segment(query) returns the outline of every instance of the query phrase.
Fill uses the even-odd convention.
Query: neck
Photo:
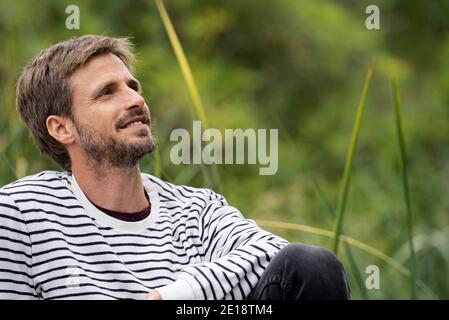
[[[130,213],[141,211],[149,206],[145,193],[139,167],[138,165],[130,168],[106,168],[87,166],[81,166],[73,164],[72,171],[81,189],[88,199],[100,207],[113,211]]]

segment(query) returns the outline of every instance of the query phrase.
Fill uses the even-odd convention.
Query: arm
[[[245,299],[255,286],[271,259],[283,246],[288,245],[287,241],[259,228],[253,220],[247,219],[235,208],[227,205],[226,201],[222,196],[212,193],[212,199],[200,215],[200,237],[204,251],[204,262],[186,267],[178,275],[177,279],[173,284],[157,289],[163,299]]]
[[[31,267],[32,266],[31,257],[31,246],[29,234],[21,213],[10,196],[4,193],[0,189],[0,299],[37,299],[38,297],[34,289]]]

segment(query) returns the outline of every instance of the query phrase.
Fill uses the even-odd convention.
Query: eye
[[[113,94],[114,92],[113,88],[109,87],[104,88],[100,93],[100,96],[107,96]]]

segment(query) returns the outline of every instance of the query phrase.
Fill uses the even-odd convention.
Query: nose
[[[136,108],[141,108],[145,105],[145,101],[143,97],[136,91],[132,88],[126,87],[126,109],[128,110]]]

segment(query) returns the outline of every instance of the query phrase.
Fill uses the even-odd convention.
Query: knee
[[[339,274],[344,275],[345,273],[343,265],[333,253],[327,249],[320,247],[301,244],[289,244],[280,251],[275,257],[281,261],[284,268],[294,269],[295,270],[302,274],[315,275],[335,274],[335,275]]]
[[[346,299],[350,298],[350,289],[345,270],[342,264],[336,256],[330,251],[325,248],[300,244],[290,244],[282,249],[278,254],[278,264],[283,266],[282,272],[287,279],[289,283],[293,283],[293,286],[299,287],[299,291],[295,294],[300,297],[307,299]]]
[[[325,248],[316,246],[306,245],[298,243],[294,243],[286,246],[280,250],[277,256],[281,257],[281,258],[295,261],[299,263],[306,261],[320,263],[328,265],[341,265],[341,264],[337,257],[329,250]]]

